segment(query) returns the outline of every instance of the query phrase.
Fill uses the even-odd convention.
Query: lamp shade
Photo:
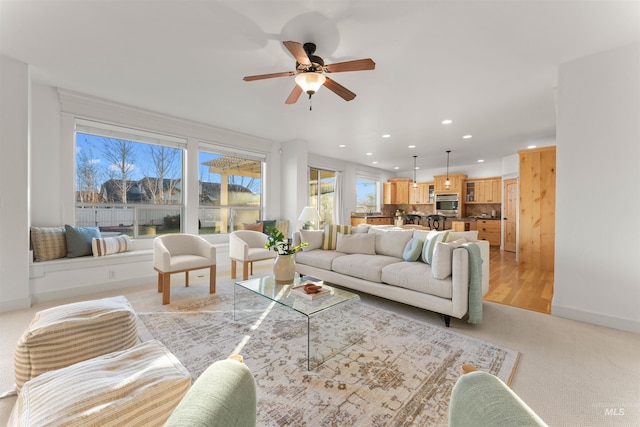
[[[320,220],[320,217],[318,212],[317,209],[313,208],[309,206],[305,206],[301,212],[301,213],[298,219],[300,221],[308,222],[311,221],[316,222]]]
[[[296,75],[295,80],[296,84],[300,86],[305,93],[309,94],[313,94],[323,85],[327,78],[323,74],[316,72],[304,72]]]

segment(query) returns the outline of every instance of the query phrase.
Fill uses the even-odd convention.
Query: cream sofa
[[[469,311],[469,251],[459,244],[471,241],[478,246],[482,262],[480,283],[481,295],[485,295],[489,285],[489,245],[487,241],[477,241],[477,231],[468,232],[408,230],[391,226],[370,226],[362,225],[357,227],[343,226],[326,227],[323,231],[298,231],[293,234],[294,245],[306,240],[308,246],[296,254],[296,270],[299,274],[309,276],[355,290],[418,307],[444,315],[445,324],[449,326],[451,317],[462,319]],[[421,253],[416,261],[404,261],[415,256],[416,245]],[[428,242],[431,249],[427,257],[427,247],[422,242]],[[480,301],[474,307],[481,306],[481,296],[473,292]]]

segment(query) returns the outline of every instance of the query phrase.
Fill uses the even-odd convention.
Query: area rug
[[[234,320],[232,295],[219,293],[206,299],[178,305],[171,311],[139,313],[144,338],[157,338],[173,352],[195,378],[212,363],[234,353],[242,354],[256,381],[258,397],[258,426],[446,426],[451,390],[460,374],[461,365],[467,363],[494,374],[509,384],[518,362],[518,352],[454,332],[448,328],[435,326],[364,304],[360,308],[359,342],[350,346],[313,370],[307,370],[307,353],[306,318],[284,307],[272,306],[258,310],[253,317]]]

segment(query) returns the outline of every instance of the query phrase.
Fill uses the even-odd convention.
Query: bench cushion
[[[14,354],[14,363],[17,389],[19,390],[25,382],[45,372],[62,368],[97,356],[132,347],[137,341],[136,315],[128,300],[123,296],[67,304],[37,312],[29,326],[18,341]]]
[[[14,406],[8,425],[19,426],[63,425],[68,426],[124,426],[163,425],[189,388],[191,381],[189,373],[173,354],[158,341],[153,340],[139,344],[132,348],[94,358],[60,369],[45,373],[25,383]]]

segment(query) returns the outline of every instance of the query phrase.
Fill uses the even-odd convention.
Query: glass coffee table
[[[322,281],[308,278],[301,279],[297,276],[292,284],[277,284],[273,275],[236,282],[234,288],[234,320],[238,320],[252,316],[264,316],[271,312],[273,306],[281,306],[300,314],[306,316],[307,342],[307,369],[312,370],[319,366],[327,360],[361,339],[360,326],[360,297],[356,294],[324,284]],[[292,289],[311,281],[320,285],[328,291],[312,300],[298,294]]]

